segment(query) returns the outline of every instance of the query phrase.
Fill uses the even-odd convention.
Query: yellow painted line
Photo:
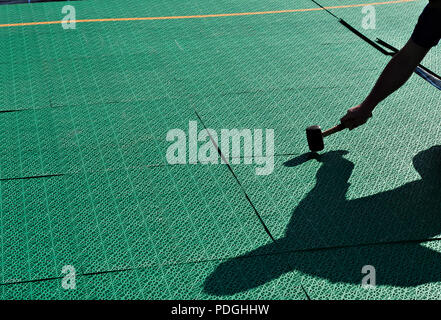
[[[105,22],[128,21],[162,20],[190,19],[224,17],[240,16],[261,15],[272,14],[289,13],[300,12],[319,11],[324,10],[321,8],[309,8],[305,9],[297,9],[273,11],[253,12],[234,13],[214,14],[199,15],[179,16],[150,17],[139,17],[119,18],[97,19],[90,19],[74,20],[68,21],[77,23],[90,22]],[[402,3],[419,1],[417,0],[397,0],[393,1],[389,1],[357,4],[334,6],[324,7],[328,10],[333,9],[349,8],[360,7],[370,5],[381,5]],[[43,21],[41,22],[30,22],[24,23],[4,24],[0,24],[0,27],[9,27],[30,26],[41,25],[60,24],[64,21]]]

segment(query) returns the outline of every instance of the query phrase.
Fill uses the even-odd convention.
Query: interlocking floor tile
[[[197,117],[186,102],[182,100],[163,99],[150,101],[107,104],[93,104],[6,113],[0,113],[0,123],[4,129],[0,133],[2,148],[0,155],[1,179],[40,175],[105,170],[140,167],[167,163],[166,156],[167,148],[172,144],[166,140],[168,131],[175,128],[188,131],[189,121],[195,121]]]
[[[2,214],[2,281],[13,279],[30,280],[56,276],[64,265],[74,265],[79,273],[93,272],[152,265],[157,265],[234,257],[265,245],[270,240],[233,178],[224,166],[164,166],[153,168],[124,171],[109,171],[81,174],[71,174],[60,177],[6,181],[1,182]]]
[[[291,1],[167,0],[146,5],[144,1],[95,0],[73,2],[79,19],[158,17],[304,9],[297,12],[186,19],[80,22],[75,30],[64,30],[60,24],[0,27],[0,83],[0,193],[1,297],[7,299],[99,299],[247,299],[306,299],[305,291],[314,299],[383,299],[438,298],[438,243],[372,245],[377,242],[429,239],[440,236],[439,200],[440,131],[437,119],[441,106],[438,91],[417,76],[381,105],[367,125],[352,132],[345,131],[326,139],[326,151],[317,159],[308,159],[304,128],[317,123],[325,129],[336,124],[347,109],[361,102],[388,59],[353,35],[332,17],[308,0]],[[205,125],[219,133],[223,129],[274,129],[275,145],[274,172],[267,176],[256,176],[256,155],[249,159],[252,164],[233,164],[231,168],[277,242],[273,244],[236,181],[224,165],[166,165],[167,133],[172,129],[188,130],[189,121],[197,120],[195,109]],[[363,11],[358,1],[321,0],[322,5],[359,5],[331,10],[371,38],[379,37],[397,47],[404,45],[426,1],[376,5],[376,29],[362,30]],[[62,20],[64,1],[26,5],[0,6],[0,24]],[[17,282],[61,276],[61,268],[72,264],[79,275],[77,291],[64,291],[60,279],[26,283]],[[377,289],[360,289],[362,266],[370,264],[377,268]],[[432,50],[423,63],[439,73],[439,50]],[[81,275],[127,268],[141,269],[89,275]],[[297,250],[344,246],[320,251]],[[28,177],[55,174],[65,175],[41,178]]]
[[[391,169],[374,171],[388,158],[378,158],[378,154],[369,155],[365,153],[356,154],[345,151],[329,151],[314,158],[309,154],[298,156],[283,156],[275,158],[275,172],[267,176],[256,176],[255,165],[236,164],[233,168],[249,196],[271,232],[283,247],[295,249],[318,248],[389,241],[424,239],[436,238],[441,234],[439,213],[441,209],[438,202],[440,190],[440,179],[438,175],[441,156],[441,146],[434,146],[420,151],[413,158],[397,163],[390,161]],[[403,156],[411,152],[403,150]]]
[[[289,259],[289,263],[295,271],[304,275],[302,284],[307,288],[311,299],[348,299],[352,300],[365,299],[403,300],[414,299],[440,299],[440,268],[439,264],[440,248],[440,243],[437,241],[423,244],[399,244],[379,246],[310,252],[303,254],[293,254]],[[375,275],[375,287],[362,287],[362,279],[367,276]],[[368,269],[363,269],[366,265]]]
[[[299,273],[292,272],[282,275],[287,270],[285,257],[271,256],[251,257],[222,261],[210,261],[199,263],[145,268],[136,270],[76,277],[76,290],[67,290],[62,287],[62,279],[58,279],[31,283],[9,284],[1,286],[2,299],[147,299],[151,300],[166,299],[190,300],[195,299],[307,299],[300,285],[302,281]],[[270,279],[273,274],[280,274],[280,278]]]

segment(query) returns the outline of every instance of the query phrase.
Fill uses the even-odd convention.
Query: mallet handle
[[[322,133],[323,137],[326,137],[333,134],[343,130],[346,128],[341,124],[340,124],[336,126],[327,130]]]

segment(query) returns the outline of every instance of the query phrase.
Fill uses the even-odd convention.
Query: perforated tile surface
[[[310,299],[439,299],[439,200],[440,130],[437,120],[441,106],[438,91],[417,76],[379,107],[367,125],[352,132],[342,132],[326,139],[326,152],[318,159],[308,159],[304,128],[315,123],[327,128],[337,123],[347,108],[361,102],[388,59],[364,43],[309,0],[289,1],[169,0],[147,4],[143,1],[98,0],[73,2],[79,19],[115,19],[78,22],[75,30],[64,30],[59,22],[64,2],[0,6],[0,201],[0,297],[4,299]],[[199,130],[206,126],[219,132],[223,129],[274,129],[275,141],[274,172],[267,176],[256,176],[257,158],[252,156],[249,164],[219,165],[167,165],[167,131],[178,128],[188,134],[189,121],[196,121]],[[377,27],[373,30],[362,30],[362,2],[322,0],[324,6],[345,6],[331,10],[371,38],[379,37],[399,48],[405,43],[426,0],[376,5]],[[77,275],[77,290],[63,290],[61,269],[66,265],[74,265]],[[377,288],[361,288],[362,268],[367,264],[376,267]],[[439,47],[431,51],[423,63],[439,73]],[[139,21],[137,17],[167,17]],[[43,21],[55,21],[50,24],[31,24]],[[175,16],[195,16],[185,20]],[[207,14],[224,16],[199,17]]]

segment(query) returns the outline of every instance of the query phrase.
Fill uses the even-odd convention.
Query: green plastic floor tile
[[[270,299],[297,299],[304,300],[307,298],[301,286],[302,282],[302,278],[299,274],[294,272],[275,279],[269,279],[268,274],[272,272],[280,272],[282,275],[282,270],[288,269],[287,262],[283,257],[276,255],[266,255],[262,252],[264,255],[256,257],[248,257],[204,264],[180,265],[170,267],[166,269],[167,276],[170,280],[170,287],[173,299],[249,299],[253,300]],[[243,268],[246,264],[247,268]]]
[[[41,175],[69,173],[87,171],[112,170],[130,168],[139,168],[147,166],[167,163],[166,152],[171,143],[166,141],[167,131],[177,128],[182,129],[188,128],[188,121],[197,119],[187,102],[180,100],[161,99],[152,101],[108,104],[94,104],[6,113],[0,113],[0,123],[5,130],[0,131],[0,140],[3,147],[0,153],[1,179]]]
[[[250,17],[251,21],[258,20],[263,26],[260,33],[233,35],[226,34],[222,40],[222,50],[219,54],[211,53],[212,60],[204,59],[205,63],[200,63],[207,50],[187,53],[189,63],[194,65],[186,67],[199,75],[184,83],[185,91],[192,96],[190,101],[205,121],[207,126],[216,130],[238,128],[266,128],[275,130],[276,144],[276,153],[301,153],[305,151],[304,131],[307,126],[318,123],[324,127],[335,125],[347,109],[359,103],[366,91],[371,87],[381,68],[388,59],[374,51],[367,51],[360,42],[355,40],[353,35],[344,30],[335,31],[336,22],[322,12],[307,12],[294,16],[280,16],[275,24],[271,17]],[[313,29],[308,27],[312,19],[318,20]],[[310,48],[312,44],[316,47],[312,50],[295,50],[295,48]],[[201,82],[210,83],[205,88],[205,92],[201,90]]]
[[[167,148],[171,145],[166,140],[167,132],[172,129],[188,127],[188,121],[196,118],[194,113],[185,101],[179,100],[162,99],[152,101],[108,104],[84,105],[58,109],[54,112],[57,117],[57,123],[60,124],[59,135],[67,172],[76,172],[80,170],[96,171],[98,170],[136,168],[150,165],[167,164],[166,155]]]
[[[166,299],[170,300],[213,299],[307,299],[300,285],[302,281],[299,273],[291,272],[273,280],[269,276],[275,273],[281,274],[290,269],[286,266],[286,258],[279,255],[268,255],[259,257],[247,257],[235,260],[219,261],[210,261],[199,263],[185,264],[157,267],[151,267],[135,270],[83,276],[77,275],[75,283],[76,287],[74,290],[64,289],[62,285],[62,279],[58,279],[29,283],[19,283],[2,285],[2,299],[147,299],[151,300]],[[242,266],[248,266],[244,270]]]
[[[363,26],[363,20],[368,14],[362,11],[364,6],[360,6],[352,8],[336,9],[331,9],[332,12],[355,27],[373,40],[379,38],[388,42],[396,47],[401,48],[409,39],[421,12],[428,2],[424,0],[418,0],[409,2],[389,4],[374,6],[375,11],[375,27],[372,29],[365,29]],[[438,63],[441,57],[441,53],[438,46],[436,50],[431,50],[423,61],[424,65],[439,73],[441,69]],[[337,0],[325,0],[319,2],[325,6],[337,6],[342,5],[342,2]],[[360,4],[360,1],[350,0],[344,2],[344,5],[349,5]],[[342,25],[338,28],[344,28]],[[367,50],[376,50],[372,48]]]
[[[85,174],[71,174],[60,177],[24,180],[5,181],[1,182],[2,210],[2,266],[2,276],[5,281],[9,279],[34,280],[58,275],[64,265],[74,265],[79,273],[93,272],[145,266],[234,257],[264,245],[270,240],[239,188],[224,166],[164,166],[142,170],[120,171],[107,171]]]
[[[306,288],[311,299],[395,299],[439,299],[440,295],[439,291],[440,269],[439,265],[440,245],[439,241],[420,244],[405,244],[379,245],[323,250],[313,250],[305,252],[283,253],[277,257],[265,258],[260,265],[261,271],[258,278],[251,276],[244,282],[237,284],[234,288],[235,292],[246,292],[258,285],[263,288],[270,283],[295,276],[301,279],[301,284]],[[211,283],[223,283],[230,269],[248,270],[254,266],[254,262],[249,259],[240,257],[224,262],[215,269],[207,279],[208,288],[212,287]],[[363,287],[363,279],[367,276],[375,278],[374,282],[366,280],[365,284],[370,284],[374,287]],[[232,289],[228,287],[210,291],[231,293]],[[276,290],[283,292],[286,287],[278,281]],[[273,262],[279,259],[283,260],[282,268],[278,267]]]
[[[377,300],[440,299],[440,268],[439,264],[440,254],[440,241],[422,244],[400,244],[331,250],[294,254],[289,258],[289,262],[295,271],[308,275],[303,277],[303,283],[309,290],[311,299],[349,299],[353,300],[366,299]],[[371,277],[375,274],[375,287],[362,287],[363,278],[367,276]]]
[[[0,113],[0,124],[2,128],[0,135],[0,141],[2,148],[0,152],[0,167],[2,179],[27,177],[31,176],[63,173],[63,160],[58,149],[58,145],[57,136],[53,134],[56,130],[56,125],[51,112],[36,112],[32,111],[27,111],[4,113]]]
[[[377,244],[440,237],[439,169],[441,131],[437,120],[441,106],[438,91],[417,76],[375,110],[369,125],[326,138],[326,152],[313,159],[308,158],[305,128],[316,123],[325,128],[335,125],[348,108],[361,102],[388,60],[338,23],[333,17],[308,0],[241,0],[167,0],[146,5],[144,1],[91,0],[73,2],[79,19],[127,19],[78,22],[75,30],[64,30],[60,23],[0,27],[0,204],[0,292],[3,299],[301,299],[315,299],[439,299],[438,241],[422,244]],[[241,150],[240,164],[231,165],[238,182],[225,165],[166,165],[167,134],[172,128],[188,132],[189,121],[196,121],[200,131],[204,125],[220,133],[222,129],[274,129],[275,144],[274,172],[266,176],[257,176],[258,158],[254,153],[244,165],[245,148]],[[331,10],[371,38],[380,38],[399,48],[407,41],[426,0],[376,5],[376,29],[363,30],[363,1],[320,0],[324,6],[344,6]],[[64,2],[0,6],[0,25],[61,20]],[[62,276],[61,268],[73,264],[78,275],[76,290],[63,290],[60,278],[33,282],[28,281]],[[373,265],[377,271],[377,288],[368,290],[360,287],[363,265]],[[423,62],[439,74],[440,51],[434,49]],[[277,243],[273,243],[253,210],[254,206]],[[224,15],[177,19],[176,16],[212,15]],[[155,20],[134,20],[138,17],[169,17]]]
[[[354,155],[345,151],[332,151],[323,154],[315,159],[306,154],[295,157],[275,157],[275,172],[268,176],[257,176],[254,171],[254,166],[233,165],[233,168],[253,203],[271,232],[282,247],[289,249],[305,249],[404,240],[429,239],[441,235],[440,216],[441,208],[438,202],[441,178],[437,175],[441,153],[441,146],[435,146],[419,152],[404,166],[404,161],[395,164],[395,173],[386,176],[386,170],[375,171],[364,170],[363,161],[359,160],[360,154]],[[391,161],[387,158],[375,159],[372,157],[368,160],[378,169],[383,161]],[[365,174],[357,173],[358,169]]]
[[[159,268],[145,268],[141,270],[126,271],[100,274],[85,275],[75,275],[75,282],[63,280],[61,273],[59,279],[48,280],[35,282],[9,284],[3,285],[0,289],[2,293],[2,299],[6,300],[51,299],[76,300],[83,299],[94,300],[153,299],[166,299],[171,295],[168,289],[168,284],[164,276],[164,272]],[[73,290],[70,286],[75,285]]]

